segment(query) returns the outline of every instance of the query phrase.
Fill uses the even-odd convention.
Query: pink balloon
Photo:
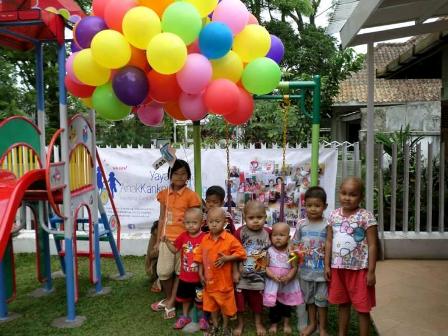
[[[212,78],[212,68],[211,64],[207,58],[203,55],[194,53],[187,56],[187,60],[183,68],[176,75],[178,84],[184,92],[191,94],[198,94],[203,91]]]
[[[74,58],[77,53],[72,53],[67,59],[65,64],[67,75],[70,79],[71,80],[77,84],[85,85],[85,84],[78,80],[74,72],[73,68],[73,64]]]
[[[256,17],[251,13],[249,13],[249,16],[247,24],[256,24],[258,25],[259,23]]]
[[[239,0],[222,0],[217,6],[213,13],[212,21],[216,22],[216,21],[224,23],[228,25],[234,35],[238,34],[239,32],[243,30],[249,19],[249,13],[245,5]]]
[[[197,121],[203,119],[207,114],[207,109],[203,100],[203,94],[191,95],[184,92],[179,96],[179,106],[183,115],[188,119],[193,121]]]
[[[159,125],[163,122],[164,114],[163,105],[156,102],[151,102],[151,103],[144,105],[140,106],[137,110],[137,115],[140,121],[145,125],[154,127]]]

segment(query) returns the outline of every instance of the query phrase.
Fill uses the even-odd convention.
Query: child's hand
[[[214,264],[215,267],[218,268],[222,267],[228,260],[228,256],[222,253],[218,253],[219,256],[221,256],[217,258]]]
[[[371,271],[368,271],[367,276],[367,286],[374,286],[376,282],[376,279],[375,272]]]
[[[161,243],[157,242],[154,244],[154,245],[153,249],[154,253],[158,253],[159,249],[159,244]]]
[[[233,273],[233,281],[235,284],[239,283],[240,279],[240,273],[238,271],[234,270]]]
[[[331,268],[327,266],[325,268],[325,279],[326,281],[330,281],[331,279]]]
[[[165,235],[161,237],[161,241],[163,242],[167,242],[169,240],[166,235]]]

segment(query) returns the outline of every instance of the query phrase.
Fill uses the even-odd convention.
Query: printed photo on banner
[[[254,158],[250,160],[248,167],[238,166],[232,166],[230,170],[230,184],[231,200],[234,200],[236,219],[241,221],[242,217],[241,212],[247,202],[251,200],[257,200],[265,204],[267,211],[267,224],[270,226],[274,223],[278,222],[280,218],[282,183],[284,183],[284,202],[285,220],[290,226],[295,227],[297,220],[305,217],[304,198],[304,194],[310,185],[311,173],[311,168],[309,163],[301,164],[287,164],[283,173],[281,163],[273,160],[261,160]],[[319,164],[319,177],[325,173],[325,163]],[[238,225],[243,223],[235,221]]]

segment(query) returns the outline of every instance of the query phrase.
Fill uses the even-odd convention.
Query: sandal
[[[164,319],[172,319],[176,317],[176,309],[175,307],[169,308],[165,307],[164,310]]]
[[[182,329],[192,321],[191,318],[184,316],[182,316],[178,318],[173,328],[176,329]]]
[[[165,301],[168,299],[163,299],[158,302],[151,304],[151,309],[156,312],[162,311],[166,308]]]
[[[206,318],[204,317],[202,317],[199,319],[199,323],[200,329],[201,330],[205,331],[209,329],[209,324]]]

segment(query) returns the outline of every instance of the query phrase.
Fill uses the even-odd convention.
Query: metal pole
[[[373,197],[374,193],[373,186],[374,188],[374,70],[374,46],[372,41],[368,43],[367,57],[368,79],[368,88],[367,111],[367,132],[366,155],[366,209],[369,211],[373,211],[373,207],[374,201]]]
[[[61,134],[61,159],[64,163],[63,169],[64,171],[64,181],[65,187],[63,190],[63,208],[64,222],[65,254],[66,275],[67,315],[66,320],[73,323],[76,319],[75,302],[75,282],[74,265],[75,257],[73,254],[73,215],[71,209],[70,176],[69,163],[69,156],[70,154],[68,134],[68,120],[66,102],[66,93],[64,84],[65,70],[65,44],[58,45],[58,66],[59,88],[59,98],[60,128],[65,129]]]
[[[317,186],[318,184],[319,155],[319,148],[320,126],[320,76],[314,76],[314,80],[315,84],[313,92],[313,100],[312,123],[312,129],[311,168],[311,186]]]
[[[45,121],[44,98],[44,77],[43,54],[43,47],[41,43],[37,43],[35,48],[36,52],[36,88],[37,92],[36,96],[37,102],[37,121],[38,127],[41,133],[40,136],[40,155],[42,163],[42,168],[45,168],[46,160],[43,159],[46,157],[45,147],[46,143],[45,138]]]
[[[201,136],[200,132],[201,130],[200,121],[193,121],[193,130],[194,152],[194,171],[195,187],[195,191],[202,200],[202,190],[201,167]]]

